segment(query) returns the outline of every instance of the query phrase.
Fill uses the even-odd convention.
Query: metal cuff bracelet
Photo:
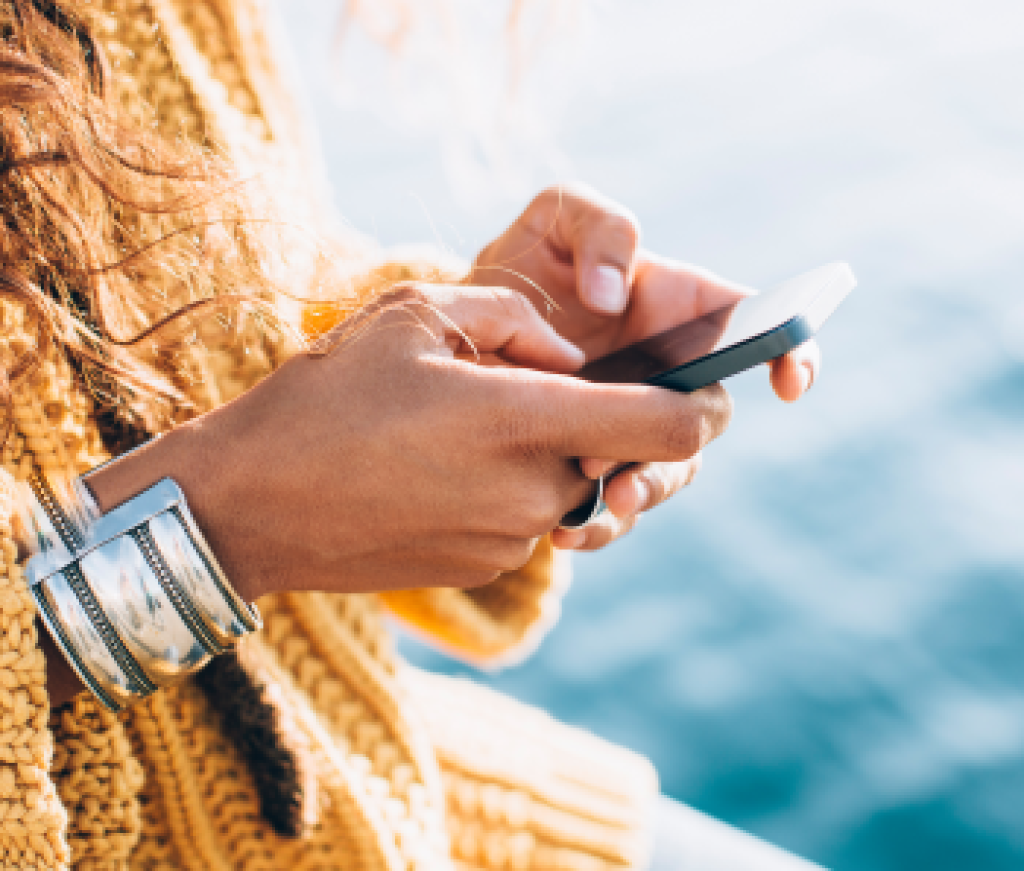
[[[27,564],[27,578],[43,621],[81,679],[108,708],[115,712],[163,687],[181,680],[261,626],[259,612],[238,597],[203,539],[178,485],[168,478],[100,517],[83,483],[76,481],[72,510],[67,499],[59,499],[43,476],[36,474],[30,482],[36,503],[31,520],[31,536],[41,549]]]

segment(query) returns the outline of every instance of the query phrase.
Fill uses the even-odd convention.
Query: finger
[[[551,531],[551,543],[556,549],[563,550],[575,550],[585,542],[587,537],[585,528],[573,529],[558,527]]]
[[[535,223],[553,212],[555,216],[551,230],[553,245],[571,257],[575,269],[578,295],[585,306],[598,314],[618,315],[626,308],[633,283],[640,238],[639,222],[629,210],[612,200],[583,185],[567,185],[549,190],[538,197],[523,216],[527,223]]]
[[[581,530],[584,534],[582,541],[573,549],[586,552],[598,550],[610,544],[633,530],[639,521],[639,515],[635,515],[625,520],[621,520],[614,515],[606,512],[593,522],[589,524]]]
[[[470,353],[496,355],[505,362],[549,372],[570,373],[578,370],[585,360],[583,352],[557,332],[539,313],[527,297],[510,289],[463,286],[430,286],[416,286],[415,293],[425,301],[426,311],[422,312],[443,335],[445,343],[453,353]]]
[[[699,453],[689,461],[678,463],[663,463],[647,464],[622,472],[606,483],[603,499],[610,512],[603,514],[580,529],[557,529],[552,540],[556,547],[567,550],[593,550],[604,546],[632,529],[643,512],[650,510],[665,501],[684,487],[689,485],[701,468],[702,459]]]
[[[698,453],[688,461],[676,463],[658,463],[646,464],[620,473],[605,483],[604,500],[609,510],[619,518],[625,520],[639,513],[651,510],[690,484],[702,466],[702,455]]]
[[[788,354],[771,362],[770,367],[770,376],[773,387],[780,399],[789,402],[796,401],[811,387],[816,379],[821,366],[820,347],[813,340],[803,344]]]
[[[638,256],[634,294],[637,302],[631,313],[630,335],[625,339],[632,341],[658,333],[670,326],[692,320],[736,303],[757,292],[749,287],[726,279],[700,267],[656,255],[642,250]]]
[[[581,458],[579,463],[582,473],[588,478],[592,480],[596,480],[609,474],[620,463],[615,460],[606,460],[594,458]]]
[[[628,462],[674,462],[688,459],[725,430],[731,416],[732,404],[727,392],[717,384],[688,395],[645,385],[606,385],[558,376],[549,376],[533,373],[534,391],[509,400],[522,406],[523,399],[529,400],[531,425],[520,428],[521,436],[545,444],[561,456],[612,459]],[[511,381],[509,386],[514,390],[517,382]]]

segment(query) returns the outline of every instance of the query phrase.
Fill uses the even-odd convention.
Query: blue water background
[[[641,218],[648,246],[759,287],[836,258],[852,262],[861,286],[820,336],[826,362],[818,385],[795,407],[774,400],[762,370],[730,381],[737,409],[731,431],[707,450],[704,470],[690,489],[603,553],[580,558],[562,622],[531,661],[485,681],[652,757],[669,794],[834,868],[994,871],[1024,868],[1024,184],[1024,6],[1015,0],[834,0],[620,1],[595,9],[584,44],[550,69],[548,123],[572,173],[631,206]],[[472,201],[446,173],[437,141],[355,105],[337,106],[324,74],[330,4],[296,0],[284,9],[322,129],[339,205],[351,220],[386,243],[437,240],[468,257],[514,216],[522,201],[502,189]],[[411,647],[415,659],[456,673],[464,668]],[[556,176],[551,166],[534,170],[538,184]]]

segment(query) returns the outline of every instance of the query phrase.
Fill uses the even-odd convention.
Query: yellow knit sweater
[[[657,783],[646,761],[470,683],[423,674],[395,657],[383,618],[385,608],[469,660],[487,660],[516,653],[554,621],[560,593],[555,554],[543,544],[529,565],[479,591],[429,590],[373,595],[289,594],[260,600],[266,628],[242,647],[240,656],[266,686],[308,776],[305,836],[295,840],[278,839],[260,817],[250,774],[199,690],[190,684],[159,693],[121,717],[110,715],[84,694],[51,719],[42,657],[6,508],[0,506],[0,867],[7,869],[345,869],[351,871],[414,869],[612,869],[642,867],[645,851],[643,819]],[[165,135],[208,136],[241,168],[273,173],[282,208],[333,237],[364,283],[443,274],[436,265],[388,262],[360,240],[339,232],[322,195],[317,150],[283,76],[274,18],[262,0],[92,0],[98,30],[126,107],[149,106]],[[53,355],[13,392],[13,429],[0,457],[3,470],[23,481],[33,469],[83,472],[105,459],[89,396],[78,387],[67,360]],[[267,361],[215,351],[192,361],[202,371],[192,392],[200,409],[225,401],[266,373]],[[13,359],[31,342],[21,307],[0,301],[0,360]],[[309,312],[310,325],[320,328],[336,316],[329,308]]]

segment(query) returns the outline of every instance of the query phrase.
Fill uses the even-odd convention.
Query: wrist
[[[252,602],[262,595],[276,591],[261,583],[238,557],[237,548],[231,546],[228,528],[230,513],[222,497],[226,489],[223,471],[227,466],[223,456],[223,440],[216,444],[201,420],[179,426],[130,453],[107,464],[87,476],[88,487],[102,513],[106,513],[133,498],[164,478],[170,478],[176,482],[184,494],[191,512],[208,545],[238,594],[245,602]]]

